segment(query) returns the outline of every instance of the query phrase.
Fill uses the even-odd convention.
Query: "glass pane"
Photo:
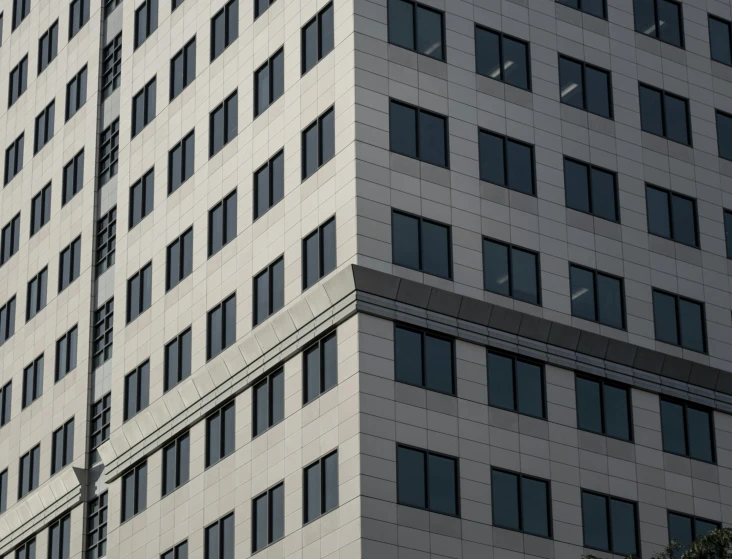
[[[688,119],[687,105],[686,101],[669,95],[664,95],[665,111],[664,115],[667,135],[668,139],[684,144],[689,144],[690,140],[689,135],[687,117]]]
[[[671,216],[673,227],[673,240],[692,246],[696,246],[696,223],[695,206],[692,200],[674,195],[671,195]]]
[[[390,150],[396,153],[415,158],[417,157],[417,114],[415,109],[392,101],[390,104],[389,123],[390,129]],[[401,0],[391,0],[392,2],[397,1],[401,2]]]
[[[428,482],[429,510],[444,514],[457,515],[457,496],[456,491],[457,485],[455,460],[430,454],[428,457],[429,462],[428,469],[429,477]]]
[[[334,46],[334,13],[333,6],[331,5],[320,13],[319,17],[320,43],[320,57],[323,57],[333,50]]]
[[[731,47],[730,28],[729,24],[712,17],[709,17],[709,28],[711,55],[712,59],[725,64],[732,65],[732,56]]]
[[[330,110],[321,117],[320,128],[321,139],[320,137],[321,147],[320,164],[322,165],[331,159],[335,153],[335,110]]]
[[[284,193],[284,153],[280,151],[270,162],[270,167],[272,188],[270,204],[273,205],[282,200]]]
[[[570,271],[571,307],[572,315],[581,318],[592,321],[596,321],[595,304],[595,298],[594,275],[591,271],[571,266]]]
[[[431,164],[444,167],[447,165],[446,141],[446,120],[442,117],[424,112],[419,112],[419,159]]]
[[[503,39],[503,65],[504,79],[505,83],[524,89],[528,89],[529,85],[528,66],[528,49],[525,43],[514,40],[504,36]]]
[[[511,189],[528,194],[533,194],[533,168],[532,147],[509,140],[506,143],[506,153],[508,185]]]
[[[235,405],[229,404],[223,410],[223,429],[224,433],[223,442],[223,455],[226,456],[230,454],[234,451],[235,447]]]
[[[304,284],[306,288],[315,284],[319,278],[319,236],[317,231],[305,239],[304,244]]]
[[[304,27],[302,32],[303,66],[303,73],[307,72],[317,64],[318,60],[318,22],[314,19],[311,23]]]
[[[599,382],[577,377],[575,385],[577,406],[577,412],[578,428],[584,430],[600,434],[603,432],[602,427],[602,420],[601,413],[602,407],[600,391],[601,387]]]
[[[512,292],[514,298],[534,304],[538,304],[538,287],[537,264],[537,258],[535,254],[514,248],[511,251],[512,264],[511,271]]]
[[[586,66],[585,71],[585,81],[587,92],[587,110],[593,113],[607,118],[611,118],[610,87],[610,81],[609,74]]]
[[[648,215],[648,221],[649,233],[669,238],[671,237],[671,229],[669,211],[669,198],[666,192],[654,188],[646,187],[646,204]]]
[[[214,59],[222,53],[225,47],[225,19],[223,9],[217,16],[213,18],[211,23],[212,33],[212,60]]]
[[[182,180],[186,180],[192,176],[194,168],[195,140],[193,132],[183,139],[185,159],[183,160],[184,165],[184,170],[183,168],[184,175]]]
[[[513,364],[510,358],[498,354],[488,353],[488,380],[489,402],[491,406],[498,407],[511,410],[515,409],[514,398],[513,371]]]
[[[254,551],[264,548],[268,545],[268,504],[267,502],[268,498],[267,493],[254,501]],[[216,557],[216,555],[213,556],[209,555],[211,557]]]
[[[661,100],[661,93],[643,86],[639,89],[640,95],[641,129],[647,132],[658,135],[663,136],[663,120]]]
[[[608,523],[605,497],[583,492],[582,495],[582,507],[583,525],[584,543],[585,547],[603,550],[609,550]]]
[[[653,296],[654,320],[656,339],[674,345],[679,345],[678,335],[675,298],[666,294],[654,291]]]
[[[271,291],[272,303],[272,313],[276,312],[283,307],[284,303],[284,260],[280,259],[272,265],[271,273],[272,281]]]
[[[615,174],[592,168],[591,173],[592,205],[592,213],[599,217],[613,221],[617,220],[615,185]]]
[[[275,541],[283,537],[284,533],[284,485],[280,484],[271,491],[271,533],[272,541]]]
[[[522,498],[523,530],[528,533],[538,535],[544,537],[549,537],[549,504],[548,499],[547,484],[544,482],[527,478],[522,478],[521,482],[522,486]]]
[[[309,522],[321,515],[321,481],[320,462],[306,469],[305,474],[305,522]]]
[[[282,372],[270,376],[270,395],[271,421],[273,425],[281,421],[284,417],[284,373]]]
[[[531,415],[537,417],[543,417],[543,381],[541,368],[540,366],[516,360],[515,365],[516,382],[518,401],[518,411],[523,414]]]
[[[485,240],[483,242],[483,257],[484,289],[493,292],[506,296],[510,296],[509,287],[509,271],[508,260],[509,248],[505,245]]]
[[[715,523],[704,521],[699,519],[695,519],[695,532],[696,538],[702,537],[715,530],[719,528],[719,525]]]
[[[317,171],[319,162],[318,129],[317,124],[314,124],[304,132],[304,151],[303,160],[305,169],[304,170],[304,177],[308,177]]]
[[[506,185],[505,179],[504,156],[504,138],[483,132],[479,133],[480,180],[504,186]]]
[[[190,451],[190,437],[187,435],[178,440],[178,457],[179,476],[178,483],[183,484],[187,483],[189,479]]]
[[[180,369],[181,379],[187,378],[191,373],[191,340],[192,336],[190,328],[180,336],[179,342],[181,346],[180,355]]]
[[[324,473],[325,492],[324,513],[334,509],[338,506],[339,499],[338,476],[338,453],[333,453],[324,459],[323,463]]]
[[[398,503],[404,505],[417,507],[422,509],[426,508],[426,497],[425,492],[426,488],[425,471],[425,453],[401,447],[397,448],[397,481]]]
[[[582,6],[582,10],[587,13],[594,16],[601,18],[605,18],[604,11],[604,2],[607,0],[581,0]]]
[[[431,57],[440,60],[444,59],[443,49],[442,14],[438,12],[424,8],[418,5],[417,8],[417,52]]]
[[[559,63],[560,79],[560,96],[561,102],[581,109],[584,109],[584,99],[582,75],[582,67],[579,63],[560,57]]]
[[[175,241],[168,249],[168,286],[170,287],[174,286],[178,283],[180,278],[179,274],[180,270],[180,241]]]
[[[679,515],[672,513],[668,513],[668,526],[669,540],[674,540],[679,542],[683,547],[674,553],[674,559],[680,559],[681,555],[692,542],[694,538],[693,534],[692,519],[688,517]]]
[[[641,33],[654,37],[657,35],[656,28],[654,5],[653,0],[634,0],[633,4],[634,4],[633,8],[635,19],[635,30]]]
[[[705,349],[705,336],[704,323],[701,306],[702,305],[679,298],[679,322],[681,333],[681,343],[682,347],[695,351],[703,353]]]
[[[402,0],[389,0],[388,5],[388,20],[389,42],[407,49],[414,50],[415,46],[414,37],[414,23],[413,4]]]
[[[207,465],[211,465],[220,459],[221,423],[220,413],[217,413],[207,420]]]
[[[322,342],[322,352],[323,380],[322,391],[324,392],[337,385],[338,381],[337,343],[336,335],[331,335]]]
[[[717,122],[718,144],[719,156],[732,161],[732,118],[721,113],[717,113]]]
[[[452,344],[450,341],[430,336],[425,336],[425,383],[427,388],[438,391],[450,394],[454,394],[453,378],[453,367]]]
[[[282,51],[273,57],[271,64],[272,72],[272,85],[271,98],[273,102],[279,98],[284,92],[284,52]]]
[[[519,503],[518,476],[494,470],[491,479],[493,511],[493,522],[495,526],[516,530],[520,530],[519,511]]]
[[[321,228],[322,258],[321,271],[323,275],[327,275],[336,268],[336,228],[335,221],[333,218]]]
[[[320,393],[320,352],[317,344],[305,353],[305,402],[308,402],[318,397]]]
[[[491,78],[501,80],[500,47],[500,36],[496,33],[480,28],[476,28],[475,32],[476,46],[475,44],[476,66],[478,73]]]
[[[396,212],[392,212],[392,232],[393,260],[394,264],[417,270],[421,269],[419,255],[420,251],[419,236],[419,219]]]
[[[709,412],[699,410],[692,408],[687,408],[688,435],[689,445],[689,456],[695,459],[709,462],[713,462],[713,450],[711,420]]]
[[[623,329],[623,300],[620,280],[606,276],[602,274],[597,274],[597,289],[598,319],[600,323],[619,329]]]
[[[268,382],[264,382],[254,388],[254,394],[255,412],[254,419],[254,434],[257,435],[266,430],[269,426],[269,409],[268,409],[269,393]]]
[[[576,210],[588,213],[590,212],[588,166],[566,159],[564,162],[565,184],[565,193],[567,206]]]
[[[255,278],[256,293],[255,310],[255,325],[261,322],[269,316],[269,276],[268,272],[264,272]]]
[[[270,208],[269,191],[269,167],[266,166],[255,174],[255,186],[256,190],[255,194],[256,198],[255,214],[255,218],[261,217]]]
[[[238,26],[239,22],[238,7],[238,0],[233,2],[229,2],[226,6],[227,34],[227,45],[232,43],[238,36]]]
[[[681,18],[681,9],[679,5],[674,2],[666,0],[657,0],[657,4],[659,25],[659,38],[664,41],[678,47],[682,47]]]
[[[266,65],[256,73],[256,99],[257,97],[256,114],[258,115],[265,111],[269,105],[269,66]]]
[[[684,412],[682,406],[672,402],[661,400],[661,416],[662,428],[663,450],[667,452],[683,455],[687,455],[685,439]]]
[[[624,440],[630,440],[630,426],[628,402],[628,394],[627,390],[612,386],[606,385],[603,387],[604,393],[604,405],[605,425],[606,433],[608,436]]]
[[[635,508],[633,504],[613,499],[611,499],[612,546],[613,553],[623,555],[635,555],[637,550]]]
[[[176,481],[176,445],[172,444],[164,449],[163,459],[164,465],[163,494],[166,495],[175,489]]]
[[[445,226],[440,225],[427,221],[423,221],[422,226],[422,240],[421,244],[422,258],[422,270],[426,273],[441,277],[450,278],[450,264],[449,229]]]
[[[415,385],[422,386],[422,334],[409,330],[396,327],[395,330],[395,377],[397,381]]]

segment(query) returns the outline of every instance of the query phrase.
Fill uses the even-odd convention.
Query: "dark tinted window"
[[[254,290],[253,299],[254,308],[253,312],[255,326],[259,324],[278,311],[284,306],[284,259],[281,257],[272,263],[264,270],[255,276],[253,283]]]
[[[8,107],[11,107],[27,89],[28,71],[28,55],[25,55],[15,67],[10,71],[9,78],[9,86]]]
[[[331,218],[303,240],[303,290],[309,288],[335,269],[336,265],[336,233],[335,218]]]
[[[133,321],[150,307],[151,303],[152,279],[152,263],[149,263],[137,273],[132,276],[127,282],[127,324]]]
[[[132,103],[132,136],[133,138],[142,131],[142,129],[150,123],[154,118],[156,114],[156,78],[152,78],[133,98]]]
[[[38,487],[39,483],[40,453],[40,443],[21,456],[19,464],[19,482],[18,499],[21,499]]]
[[[528,42],[506,35],[500,32],[477,26],[475,30],[475,37],[476,69],[479,74],[492,78],[523,89],[530,89],[529,60],[529,46]]]
[[[419,159],[427,163],[443,167],[448,167],[447,128],[447,117],[392,100],[390,104],[390,150],[406,156]]]
[[[309,522],[329,512],[338,506],[338,456],[337,451],[322,458],[304,470],[304,523]]]
[[[396,326],[394,347],[395,355],[395,377],[398,382],[402,382],[449,394],[455,394],[453,344],[451,340],[424,332],[418,331]]]
[[[126,376],[125,381],[124,419],[126,422],[148,406],[149,401],[150,368],[148,360]]]
[[[683,48],[684,44],[683,38],[682,15],[681,4],[673,0],[634,0],[635,27],[636,31],[658,39],[675,46]]]
[[[188,482],[189,478],[190,450],[190,437],[188,433],[179,437],[163,449],[162,482],[162,486],[163,496],[166,496],[182,485]]]
[[[56,342],[55,377],[56,382],[62,379],[77,367],[77,351],[78,329],[75,325]]]
[[[49,559],[69,559],[70,555],[71,523],[71,516],[68,514],[52,524],[51,524],[48,530],[48,555]]]
[[[646,186],[646,195],[649,233],[671,239],[694,247],[698,246],[697,233],[696,203],[693,199],[655,187]]]
[[[392,256],[394,264],[414,269],[433,275],[446,278],[451,278],[451,240],[449,227],[420,217],[408,215],[394,211],[392,215]]]
[[[23,381],[22,408],[24,409],[36,400],[43,394],[44,355],[41,355],[23,369]]]
[[[191,375],[191,349],[192,333],[191,328],[188,328],[171,341],[166,344],[164,362],[165,369],[164,388],[166,392]]]
[[[668,511],[668,527],[669,541],[675,540],[681,544],[681,548],[676,551],[673,556],[674,559],[681,559],[682,555],[693,541],[719,528],[719,523]]]
[[[72,0],[70,4],[69,13],[69,40],[71,40],[86,23],[88,21],[90,13],[90,0]]]
[[[234,293],[208,312],[207,323],[207,359],[211,359],[233,344],[236,338],[236,297]]]
[[[212,157],[220,151],[223,147],[231,142],[238,135],[238,92],[234,91],[219,105],[210,113],[209,126],[209,157]]]
[[[119,117],[100,134],[99,160],[98,165],[99,171],[98,180],[100,186],[105,184],[113,177],[117,175],[119,168]]]
[[[194,37],[171,59],[170,74],[170,99],[171,101],[181,93],[196,77],[196,38]]]
[[[480,179],[528,194],[534,194],[534,158],[533,147],[513,139],[489,132],[479,131]]]
[[[79,109],[85,104],[87,95],[87,68],[85,65],[68,83],[66,89],[66,98],[65,117],[67,121],[74,116]]]
[[[14,295],[8,300],[6,304],[0,307],[0,345],[13,336],[15,326],[16,304],[16,299]]]
[[[122,476],[122,500],[121,511],[122,513],[121,522],[124,522],[146,509],[147,483],[147,467],[146,462],[135,467]]]
[[[709,30],[711,59],[728,65],[732,65],[732,46],[730,22],[710,15],[709,18]]]
[[[728,258],[732,258],[732,212],[726,209],[724,212],[725,240],[726,238],[727,256]]]
[[[611,85],[610,72],[606,70],[560,55],[559,64],[560,88],[560,99],[564,103],[606,118],[612,118]]]
[[[630,391],[620,386],[608,383],[602,379],[597,379],[577,376],[575,382],[577,409],[577,420],[578,428],[584,430],[627,441],[631,440]]]
[[[101,80],[102,90],[102,99],[106,99],[114,90],[118,88],[121,82],[121,67],[122,45],[122,34],[121,32],[107,44],[106,44],[102,52],[102,59],[101,70],[102,76]]]
[[[73,241],[60,253],[59,260],[59,293],[65,289],[80,276],[81,245],[81,238],[79,236]]]
[[[37,194],[33,198],[31,204],[31,215],[30,236],[34,235],[50,220],[51,206],[51,183],[49,183]]]
[[[186,540],[161,555],[161,559],[188,559],[188,544]],[[173,0],[173,8],[174,8],[181,4],[183,0],[177,0],[178,4],[176,6],[176,0]]]
[[[6,226],[2,228],[2,232],[0,240],[0,265],[5,263],[19,250],[20,228],[20,213],[18,213]]]
[[[131,229],[152,212],[154,204],[154,169],[150,169],[145,175],[133,184],[130,189],[129,214],[129,228]]]
[[[206,456],[205,464],[207,468],[225,458],[234,452],[235,448],[235,404],[233,402],[226,405],[215,412],[206,419]]]
[[[304,400],[305,404],[317,398],[322,394],[338,384],[337,335],[333,333],[314,344],[303,352],[303,368]]]
[[[254,219],[257,219],[263,215],[272,207],[284,198],[284,152],[280,151],[274,156],[262,167],[257,170],[254,175]]]
[[[136,49],[157,29],[158,19],[158,0],[146,0],[135,10],[135,24],[134,47]]]
[[[665,452],[686,456],[698,460],[709,462],[715,462],[715,451],[713,441],[713,427],[711,414],[708,410],[694,406],[691,406],[684,402],[661,399],[661,415],[663,447]]]
[[[62,206],[68,202],[82,189],[84,180],[84,150],[82,149],[63,167],[62,198]]]
[[[585,547],[609,552],[619,555],[634,555],[638,552],[636,508],[634,503],[585,491],[582,491],[582,507],[584,542]]]
[[[579,10],[599,18],[606,18],[606,0],[556,0],[560,3]]]
[[[572,315],[586,320],[598,322],[605,325],[620,329],[624,329],[624,301],[622,279],[574,265],[570,265],[570,290]]]
[[[716,116],[718,143],[718,151],[719,157],[729,160],[732,160],[732,116],[717,110]]]
[[[53,432],[52,441],[51,475],[57,473],[66,466],[73,460],[74,424],[73,418]]]
[[[616,174],[610,171],[571,159],[564,158],[565,194],[567,207],[613,221],[618,221]]]
[[[35,118],[34,152],[36,154],[52,139],[54,134],[55,112],[55,101],[53,101]]]
[[[255,117],[261,114],[284,93],[284,50],[282,48],[276,53],[255,72],[254,99],[254,111]]]
[[[4,471],[0,472],[0,513],[5,512],[7,508],[8,490],[8,471],[7,467]]]
[[[204,534],[204,559],[233,559],[235,546],[235,529],[234,514],[233,512],[206,527]]]
[[[6,185],[22,170],[23,166],[24,142],[24,134],[22,134],[14,140],[6,150],[5,157],[5,163],[4,184]]]
[[[252,552],[255,553],[280,539],[284,536],[284,484],[281,483],[267,491],[253,500],[252,531]]]
[[[166,251],[166,290],[172,289],[192,273],[193,260],[193,232],[191,227],[169,245]]]
[[[237,190],[229,194],[209,211],[208,228],[208,254],[209,258],[218,252],[225,246],[235,239],[237,232]]]
[[[457,459],[421,450],[397,446],[397,491],[399,504],[420,508],[443,514],[458,516],[458,498]]]
[[[47,298],[48,268],[47,267],[42,270],[33,278],[28,282],[27,291],[26,321],[30,320],[46,306]]]
[[[169,151],[168,164],[168,194],[172,194],[186,181],[192,176],[194,168],[195,144],[195,140],[194,131],[193,130]]]
[[[542,367],[537,364],[519,359],[509,355],[488,352],[488,383],[489,405],[540,418],[545,418],[544,403],[544,376]]]
[[[501,504],[493,507],[493,525],[503,528],[520,531],[547,538],[551,536],[551,517],[549,493],[549,485],[547,481],[499,470],[491,470],[492,502]]]
[[[418,3],[407,0],[388,0],[388,28],[389,42],[399,46],[439,60],[444,60],[443,34],[444,30],[443,13]]]
[[[702,353],[706,351],[706,335],[704,315],[702,303],[697,302],[674,295],[654,290],[653,297],[654,320],[656,339],[660,341]]]
[[[15,554],[14,559],[36,559],[36,546],[35,537],[25,542],[15,549]]]
[[[334,13],[333,4],[331,3],[325,7],[302,28],[302,41],[301,45],[302,55],[302,73],[303,75],[315,66],[319,61],[330,53],[334,47]]]
[[[10,421],[11,417],[12,386],[12,381],[9,381],[4,387],[0,388],[0,427],[4,426]]]
[[[486,239],[483,239],[483,259],[484,289],[496,293],[534,304],[539,304],[539,277],[538,254],[513,246]]]
[[[683,98],[642,84],[639,86],[640,96],[641,130],[687,145],[691,145],[691,136],[689,128],[689,114],[688,101]]]
[[[94,311],[93,336],[92,342],[93,346],[92,352],[93,369],[97,368],[113,356],[113,339],[114,299],[111,298]]]
[[[313,174],[323,165],[335,156],[335,108],[330,108],[304,130],[302,134],[302,179],[304,180]]]
[[[280,369],[266,378],[253,388],[253,435],[257,436],[284,419],[284,371]]]

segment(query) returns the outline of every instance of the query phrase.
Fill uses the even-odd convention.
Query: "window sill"
[[[548,422],[548,418],[529,414],[520,412],[520,411],[513,409],[496,405],[489,402],[487,407],[492,408],[498,409],[502,411],[513,413],[522,416],[538,420]]]
[[[431,388],[421,385],[413,383],[408,382],[403,380],[400,380],[395,377],[395,382],[408,386],[414,387],[420,389],[433,393],[457,398],[457,394],[454,392],[447,392]],[[455,384],[455,379],[453,376],[453,384]]]
[[[682,454],[673,452],[664,449],[661,451],[665,454],[668,454],[675,457],[684,458],[688,460],[710,465],[716,466],[718,465],[716,460],[708,461]]]
[[[328,515],[338,510],[340,506],[341,505],[339,505],[334,508],[322,513],[318,516],[312,519],[307,521],[303,520],[302,528],[304,528],[311,525],[317,521],[322,519]]]
[[[284,534],[283,536],[269,543],[265,546],[261,548],[256,550],[252,549],[252,556],[254,556],[268,549],[274,545],[278,543],[283,541],[285,538]]]
[[[536,537],[552,541],[554,540],[553,535],[548,535],[546,536],[528,532],[524,530],[512,528],[500,525],[493,523],[492,526],[499,529],[521,534],[529,536]],[[549,519],[551,525],[551,516]]]
[[[322,392],[317,396],[307,401],[303,400],[302,408],[303,408],[317,401],[323,397],[325,395],[331,392],[339,386],[339,384],[335,384],[335,385]]]
[[[398,506],[405,507],[416,510],[420,510],[430,514],[436,514],[447,517],[452,518],[460,519],[461,517],[459,513],[453,515],[453,514],[446,513],[432,510],[425,508],[407,504],[397,502]],[[457,498],[459,499],[460,497],[458,494]]]
[[[283,423],[285,419],[284,417],[283,419],[269,426],[264,430],[257,434],[256,435],[253,431],[251,440],[252,442],[262,436],[266,434],[270,431],[275,427]]]

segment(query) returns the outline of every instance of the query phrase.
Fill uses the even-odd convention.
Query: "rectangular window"
[[[455,396],[454,345],[452,340],[425,332],[398,326],[394,329],[395,380],[401,382],[448,394]]]
[[[9,78],[9,109],[18,100],[27,89],[28,71],[28,55],[26,54],[14,68],[10,71]]]
[[[236,90],[230,96],[210,113],[209,140],[209,157],[211,158],[233,140],[238,135],[238,94]]]
[[[62,206],[69,202],[83,187],[84,173],[84,150],[82,149],[64,166],[63,173],[62,200]]]
[[[640,99],[641,129],[646,132],[686,145],[691,145],[690,117],[688,100],[681,97],[640,83],[639,88]]]
[[[11,257],[17,253],[19,249],[20,227],[20,212],[6,225],[2,229],[0,252],[0,265],[5,264]]]
[[[603,379],[581,376],[576,376],[575,383],[577,414],[577,423],[579,429],[614,438],[627,441],[632,441],[631,401],[629,389]]]
[[[66,96],[65,119],[67,121],[72,118],[85,103],[87,95],[87,75],[88,73],[86,65],[68,82],[66,89]]]
[[[24,134],[22,134],[6,149],[5,160],[4,184],[6,185],[22,170],[23,166],[24,142]]]
[[[119,118],[118,118],[108,126],[100,135],[99,162],[99,183],[100,187],[107,183],[113,177],[117,175],[119,164]]]
[[[484,290],[536,305],[540,304],[540,291],[539,255],[534,252],[515,246],[483,238],[483,260]]]
[[[458,496],[459,494],[457,468],[458,462],[456,458],[399,445],[397,449],[397,502],[402,505],[427,510],[432,512],[454,516],[459,516]]]
[[[732,31],[730,22],[715,16],[709,15],[709,31],[711,59],[726,65],[732,65]]]
[[[339,503],[338,466],[338,452],[334,451],[304,469],[304,523],[307,523],[337,508]]]
[[[23,375],[23,387],[22,410],[30,405],[42,395],[43,391],[44,358],[43,354],[38,357],[30,364],[24,368]]]
[[[334,387],[338,384],[337,334],[333,333],[318,341],[303,352],[303,361],[304,405],[316,399],[322,394]]]
[[[639,553],[638,542],[637,508],[636,503],[583,490],[582,495],[582,507],[584,547],[624,556],[635,556]]]
[[[0,388],[0,427],[2,427],[9,423],[11,416],[12,388],[12,381],[9,381],[4,387]]]
[[[391,100],[389,112],[390,142],[390,151],[434,165],[448,168],[448,132],[447,117],[413,106],[404,103]]]
[[[234,559],[235,535],[235,529],[234,514],[233,512],[206,527],[204,537],[204,559]]]
[[[277,52],[254,73],[254,114],[255,118],[267,110],[267,108],[282,96],[284,92],[284,50],[282,48]]]
[[[14,335],[16,308],[16,298],[14,296],[9,299],[7,303],[0,308],[0,346]]]
[[[661,398],[661,418],[663,450],[669,453],[688,457],[697,460],[713,463],[716,459],[713,434],[714,428],[712,414],[708,409],[682,401],[678,401]]]
[[[590,112],[609,119],[613,116],[610,72],[595,66],[560,55],[559,62],[560,88],[560,97],[562,103]]]
[[[716,119],[718,142],[718,153],[719,157],[732,161],[732,114],[725,113],[721,111],[717,110],[716,115]]]
[[[322,166],[335,156],[335,116],[334,107],[326,111],[315,121],[308,126],[302,133],[302,180],[306,179],[316,172]]]
[[[315,65],[332,51],[334,47],[334,10],[332,2],[326,6],[302,28],[301,35],[301,50],[302,54],[301,67],[302,76],[315,66]]]
[[[38,153],[53,137],[54,133],[55,113],[55,101],[52,101],[35,119],[34,153],[34,155]]]
[[[619,222],[617,180],[615,173],[602,168],[587,164],[583,162],[565,157],[564,162],[564,176],[566,205],[570,208],[581,212],[588,213],[600,218]]]
[[[625,312],[623,282],[621,278],[616,277],[590,269],[570,264],[570,290],[572,315],[576,317],[619,329],[625,329]]]
[[[208,468],[232,454],[235,449],[235,403],[231,402],[215,412],[206,419],[206,448],[205,467]]]
[[[190,452],[190,435],[186,433],[172,442],[163,449],[163,473],[162,486],[163,496],[167,496],[181,486],[188,482],[189,478]]]
[[[207,359],[209,360],[215,357],[235,342],[236,338],[236,295],[233,294],[227,298],[208,312],[207,319]]]
[[[28,15],[30,11],[31,5],[31,0],[13,0],[13,9],[12,26],[11,31],[14,31],[20,24]]]
[[[49,559],[69,559],[70,555],[70,540],[71,516],[68,514],[50,525],[48,532],[48,555]]]
[[[57,382],[63,379],[72,371],[76,368],[77,360],[78,326],[74,326],[60,338],[56,341],[55,374],[55,381]]]
[[[132,139],[136,136],[155,118],[156,112],[156,78],[152,78],[133,98],[132,103]]]
[[[178,143],[169,151],[168,164],[168,195],[174,192],[194,174],[195,139],[194,130],[192,130]]]
[[[546,417],[545,404],[544,371],[541,364],[519,358],[506,354],[488,351],[488,385],[489,405],[495,407],[542,419]]]
[[[186,540],[173,548],[167,551],[161,555],[161,559],[188,559],[188,544]],[[174,0],[173,5],[173,9],[177,8],[176,4],[176,0]],[[178,0],[178,5],[184,1],[182,0]]]
[[[549,487],[549,482],[541,479],[497,469],[491,469],[492,502],[501,504],[493,507],[493,525],[502,528],[521,532],[545,538],[551,538],[551,503]]]
[[[28,282],[27,288],[26,315],[26,322],[31,320],[38,312],[45,308],[47,300],[47,291],[48,271],[47,266]]]
[[[90,0],[72,0],[69,9],[69,41],[73,38],[88,21],[90,14]]]
[[[170,76],[170,99],[171,101],[179,95],[196,77],[196,40],[195,35],[183,48],[179,50],[171,60]]]
[[[331,218],[303,240],[303,290],[307,289],[334,270],[336,266],[336,227],[335,218]]]
[[[450,279],[452,275],[450,227],[418,216],[409,215],[401,212],[392,211],[392,258],[394,264],[436,276]]]
[[[15,549],[15,559],[36,559],[36,548],[35,537],[25,542]]]
[[[143,219],[152,212],[154,205],[154,168],[153,167],[131,186],[130,191],[129,205],[128,228],[131,229],[137,225]]]
[[[668,511],[668,527],[669,541],[677,541],[682,547],[675,552],[674,559],[680,559],[682,555],[695,540],[705,536],[711,532],[720,528],[720,524],[717,522],[694,517],[679,513]]]
[[[269,6],[275,2],[275,0],[254,0],[255,15],[255,19],[262,15],[269,7]]]
[[[7,467],[4,471],[0,472],[0,514],[5,512],[7,508],[8,492],[8,471]]]
[[[40,192],[33,197],[31,204],[31,214],[30,235],[31,237],[37,233],[50,219],[51,207],[51,183],[48,183]]]
[[[535,195],[535,167],[534,146],[519,141],[505,136],[480,130],[479,135],[479,164],[480,180],[503,186],[515,191],[530,195]]]
[[[224,50],[230,46],[238,37],[239,14],[238,13],[238,0],[230,0],[220,11],[215,14],[211,20],[211,60],[212,62],[222,54]]]
[[[725,230],[726,246],[727,258],[732,259],[732,211],[728,210],[724,210],[724,224]]]
[[[280,368],[253,387],[253,436],[256,437],[284,419],[284,372]]]
[[[102,79],[102,100],[105,100],[114,90],[118,88],[121,82],[121,66],[122,44],[122,33],[120,32],[115,38],[104,47],[102,55],[102,63],[101,67]]]
[[[124,390],[124,421],[129,420],[143,410],[149,405],[149,395],[150,369],[149,360],[140,365],[125,377]]]
[[[38,76],[40,75],[57,56],[58,48],[58,20],[56,20],[49,28],[46,32],[42,34],[39,40]]]
[[[107,534],[108,512],[108,494],[106,491],[100,495],[89,503],[87,514],[86,549],[86,555],[87,559],[99,559],[107,555]]]
[[[191,227],[175,240],[167,246],[166,271],[166,291],[171,289],[177,285],[192,273],[193,245],[193,231]]]
[[[111,392],[107,394],[95,402],[91,408],[89,445],[90,459],[90,466],[96,464],[100,459],[97,449],[104,442],[109,439],[110,434],[111,416]]]
[[[80,276],[81,241],[81,237],[78,237],[73,241],[60,253],[59,262],[59,293],[65,289]]]
[[[146,508],[147,486],[147,463],[143,462],[132,469],[122,476],[122,491],[121,522],[123,523],[135,516]]]
[[[72,462],[73,458],[74,438],[74,419],[72,418],[53,433],[52,444],[51,475],[55,474]]]
[[[253,499],[252,526],[252,552],[255,553],[265,548],[284,537],[284,521],[285,517],[284,506],[284,483],[280,483]]]
[[[253,286],[254,290],[253,299],[254,307],[253,311],[254,325],[255,326],[261,323],[284,306],[284,258],[280,257],[254,277]]]
[[[648,221],[648,231],[652,234],[694,247],[698,247],[698,231],[696,201],[691,198],[653,186],[646,185],[646,202]]]
[[[96,228],[96,271],[97,277],[112,266],[115,262],[116,248],[116,205],[97,221]]]
[[[388,38],[389,42],[398,46],[441,61],[445,61],[444,34],[444,13],[409,0],[388,0]]]
[[[478,74],[488,77],[525,90],[530,90],[530,69],[529,42],[489,29],[476,25],[475,32],[475,44],[476,70]]]
[[[684,48],[683,16],[681,4],[673,0],[634,0],[635,31],[636,31],[677,47]]]
[[[134,320],[141,314],[149,308],[151,304],[152,276],[152,265],[149,263],[138,272],[128,279],[127,286],[127,325]]]
[[[157,29],[158,19],[158,0],[146,0],[135,10],[135,30],[134,49],[139,48],[152,33]]]
[[[262,216],[271,208],[284,198],[284,151],[280,151],[274,156],[263,166],[254,173],[254,218],[255,220]]]
[[[39,483],[40,453],[40,443],[21,456],[19,463],[19,484],[18,499],[21,499],[38,487]]]
[[[93,371],[113,356],[113,327],[114,299],[110,298],[97,309],[94,314],[93,335]]]
[[[607,11],[606,0],[557,0],[559,3],[579,10],[590,15],[600,18],[605,19],[607,18]]]
[[[190,327],[166,344],[165,349],[165,370],[164,389],[166,392],[190,376],[191,372],[191,350],[192,332]]]

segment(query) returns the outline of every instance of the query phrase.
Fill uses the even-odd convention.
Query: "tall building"
[[[732,522],[732,2],[723,0],[0,0],[0,99],[3,187],[0,191],[0,556],[4,559],[494,559],[650,556],[673,538],[683,543]]]

